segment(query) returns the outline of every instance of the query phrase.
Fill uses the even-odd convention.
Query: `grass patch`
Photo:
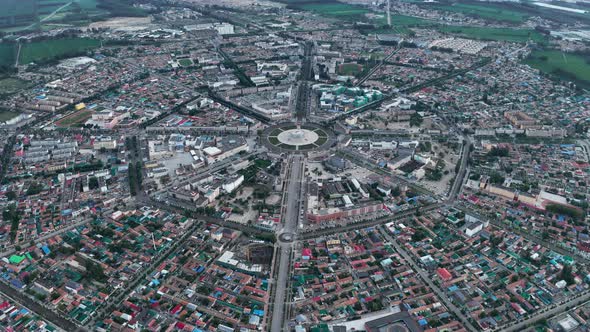
[[[343,75],[350,76],[354,76],[361,72],[363,67],[361,65],[354,63],[345,63],[338,66],[338,74]]]
[[[262,169],[265,169],[269,167],[272,163],[270,160],[262,159],[256,159],[255,161],[254,159],[254,163],[258,168]]]
[[[40,41],[23,44],[21,50],[19,61],[20,64],[25,64],[33,62],[46,61],[52,60],[52,59],[78,55],[80,53],[100,46],[100,41],[96,39],[80,38],[72,38],[68,39],[61,39]]]
[[[0,94],[14,93],[15,92],[28,86],[28,82],[20,79],[14,78],[3,78],[5,79],[0,79]]]
[[[547,74],[550,74],[565,80],[572,81],[587,88],[590,88],[590,55],[583,55],[568,53],[564,53],[558,50],[534,50],[524,62],[525,63]]]
[[[269,135],[269,136],[273,136],[275,137],[279,135],[283,130],[279,129],[281,128],[277,128],[273,130],[272,131]]]
[[[269,142],[273,145],[275,145],[275,146],[280,144],[280,142],[276,136],[271,136],[273,137],[268,137]]]
[[[530,29],[499,28],[475,27],[442,26],[440,26],[439,31],[463,36],[469,38],[485,40],[517,42],[523,43],[530,39],[537,42],[541,42],[545,41],[545,37],[541,34],[534,30]]]
[[[319,147],[320,146],[321,146],[326,143],[326,142],[328,138],[327,136],[320,136],[316,142],[314,144]]]
[[[0,122],[4,122],[13,118],[19,115],[18,113],[8,111],[0,110]]]
[[[293,145],[285,144],[283,143],[277,146],[284,149],[293,150],[297,150],[297,146]]]

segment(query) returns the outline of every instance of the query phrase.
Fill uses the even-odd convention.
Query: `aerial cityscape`
[[[590,1],[581,0],[0,0],[0,331],[47,332],[70,331],[303,332],[590,331]]]

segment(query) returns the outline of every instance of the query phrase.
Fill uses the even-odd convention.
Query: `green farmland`
[[[524,62],[532,67],[536,68],[547,74],[550,74],[564,80],[577,82],[575,83],[586,88],[590,88],[590,55],[583,55],[568,53],[564,53],[558,50],[534,50]]]
[[[11,66],[15,64],[16,48],[15,50],[14,44],[2,43],[0,43],[0,66]]]
[[[445,32],[462,36],[469,38],[484,40],[518,42],[523,43],[530,39],[537,42],[543,42],[546,38],[535,30],[529,29],[498,28],[453,26],[440,26],[439,31]]]
[[[479,17],[484,19],[514,23],[523,23],[527,18],[527,14],[514,10],[512,10],[491,4],[486,3],[485,5],[456,3],[458,4],[446,5],[436,5],[431,7],[431,8],[444,11],[464,14],[465,15]]]
[[[81,52],[91,49],[96,48],[100,46],[100,41],[95,39],[79,38],[72,38],[70,39],[61,39],[41,41],[23,44],[20,52],[19,63],[24,64],[41,61],[47,61],[52,59],[70,55],[75,55]]]
[[[327,17],[355,19],[364,15],[365,14],[370,12],[369,10],[359,6],[335,2],[331,3],[315,3],[295,4],[289,5],[296,9],[307,11],[311,11]]]

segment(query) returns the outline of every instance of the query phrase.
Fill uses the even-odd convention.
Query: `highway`
[[[311,92],[309,84],[306,82],[302,82],[298,85],[297,94],[297,106],[295,114],[296,122],[300,123],[304,122],[310,110],[311,100]]]
[[[417,272],[419,276],[446,306],[451,311],[458,317],[465,328],[469,331],[478,331],[481,330],[474,327],[466,316],[462,313],[460,309],[456,307],[448,297],[432,280],[425,270],[418,266],[411,255],[386,231],[381,230],[382,235],[391,243],[398,253],[409,263],[413,270]]]
[[[282,234],[296,235],[300,213],[303,207],[302,203],[303,195],[303,178],[305,166],[305,160],[302,155],[297,154],[290,156],[288,163],[290,167],[287,186],[286,197],[283,201],[286,205],[283,220]],[[279,262],[275,271],[276,275],[274,289],[274,306],[272,314],[271,327],[271,332],[278,332],[282,331],[288,321],[285,315],[285,306],[288,299],[288,285],[290,273],[290,260],[292,249],[292,242],[279,241]]]

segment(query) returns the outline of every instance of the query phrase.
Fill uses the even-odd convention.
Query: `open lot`
[[[540,70],[545,73],[554,75],[565,80],[573,81],[585,87],[590,87],[590,56],[586,55],[586,56],[575,54],[562,52],[558,50],[534,50],[524,62],[529,65]]]

